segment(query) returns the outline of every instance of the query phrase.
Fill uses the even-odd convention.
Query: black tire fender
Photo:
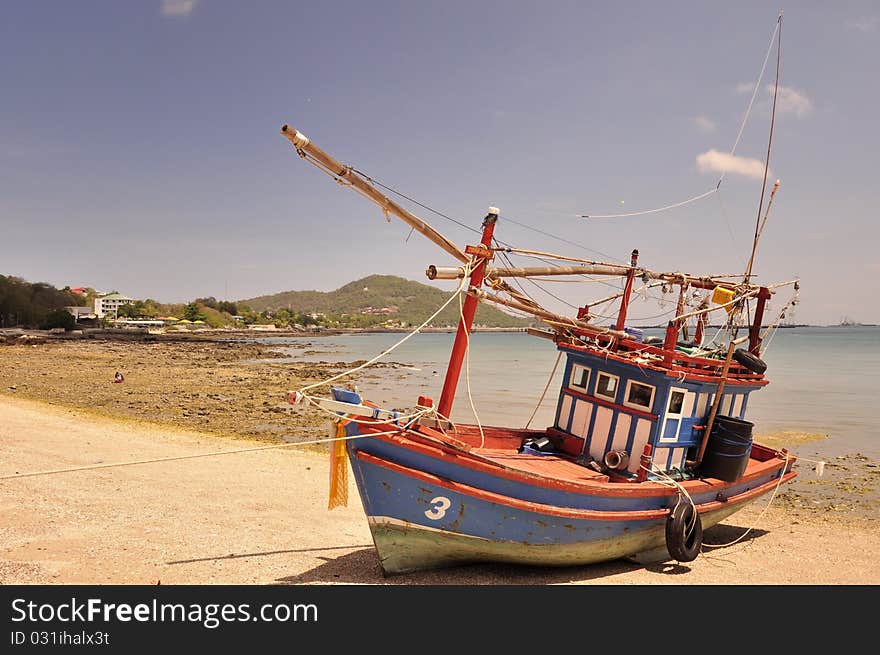
[[[691,503],[682,501],[677,504],[670,513],[666,520],[665,535],[667,549],[671,557],[680,562],[691,562],[701,553],[703,531],[700,517]]]
[[[747,350],[738,347],[733,354],[733,358],[740,364],[756,374],[762,374],[766,371],[767,367],[766,363],[761,359]]]

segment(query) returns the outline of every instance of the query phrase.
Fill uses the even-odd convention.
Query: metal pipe
[[[433,280],[437,279],[441,280],[454,279],[460,279],[464,277],[465,272],[464,267],[440,267],[433,265],[429,265],[426,270],[426,275],[428,279]]]
[[[605,466],[613,470],[621,470],[626,469],[629,463],[629,453],[624,450],[615,451],[613,450],[606,453],[603,459]]]

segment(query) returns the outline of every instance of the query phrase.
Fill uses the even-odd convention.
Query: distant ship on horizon
[[[838,324],[831,327],[875,327],[877,324],[868,324],[854,321],[848,316],[844,316]]]

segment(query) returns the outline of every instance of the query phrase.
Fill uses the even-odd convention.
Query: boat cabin
[[[560,344],[559,348],[567,357],[554,425],[563,438],[563,449],[570,454],[603,463],[608,452],[626,453],[629,461],[619,472],[636,475],[646,443],[652,446],[653,467],[664,472],[683,468],[690,448],[699,446],[719,382],[701,376],[663,370],[638,360],[626,360],[604,352]],[[744,419],[750,393],[767,382],[727,380],[717,414]]]

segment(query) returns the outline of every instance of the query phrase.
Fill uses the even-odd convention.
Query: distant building
[[[119,319],[114,323],[118,326],[133,327],[140,327],[151,328],[149,327],[159,328],[165,326],[165,322],[157,319]]]
[[[93,319],[97,317],[93,308],[89,306],[80,307],[76,306],[69,306],[64,308],[66,310],[73,315],[76,321],[83,319]]]
[[[379,308],[375,308],[371,306],[361,309],[361,314],[376,315],[387,315],[397,313],[400,309],[396,306],[392,306]]]
[[[119,308],[134,301],[134,299],[118,293],[112,293],[95,299],[95,315],[99,318],[104,318],[105,316],[110,315],[116,318],[118,313]]]

